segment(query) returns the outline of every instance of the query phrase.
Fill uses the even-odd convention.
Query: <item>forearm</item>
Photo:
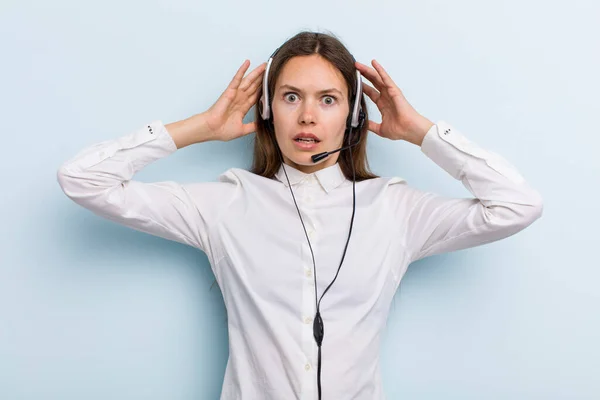
[[[165,125],[165,127],[175,143],[178,149],[185,147],[192,144],[203,142],[211,140],[210,132],[206,123],[206,113],[199,113],[183,120],[171,123]]]
[[[415,202],[411,218],[407,223],[411,233],[407,246],[412,254],[411,262],[430,255],[472,247],[505,238],[520,231],[542,216],[543,210],[543,201],[539,192],[530,185],[513,165],[496,153],[488,151],[467,138],[457,129],[444,121],[438,121],[424,138],[420,149],[423,153],[455,179],[460,180],[473,197],[469,198],[453,198],[432,193],[418,193],[422,196]]]
[[[61,165],[57,172],[57,180],[64,193],[77,204],[105,218],[140,231],[193,246],[209,253],[207,229],[223,203],[222,199],[231,199],[229,186],[212,183],[200,183],[183,185],[173,181],[143,182],[133,179],[135,174],[151,163],[174,153],[177,149],[173,139],[159,119],[145,124],[125,135],[89,146]],[[177,136],[185,138],[187,126],[174,128]],[[204,205],[204,214],[201,216],[197,207],[199,203]],[[192,195],[191,190],[196,190],[197,196]],[[223,193],[217,198],[215,193]]]

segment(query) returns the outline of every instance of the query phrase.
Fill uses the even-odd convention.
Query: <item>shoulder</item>
[[[226,183],[234,185],[239,185],[241,180],[244,179],[243,169],[235,168],[231,168],[221,173],[218,177],[218,182]]]
[[[409,184],[407,180],[398,176],[388,176],[386,177],[380,177],[368,180],[367,186],[367,190],[377,196],[381,196],[394,207],[405,205],[413,204],[425,194],[425,192]]]
[[[278,182],[274,179],[270,179],[254,173],[248,170],[234,167],[229,169],[224,172],[218,177],[218,181],[238,186],[245,185],[246,187],[255,185],[262,186],[270,184],[275,184]]]
[[[385,190],[391,187],[394,189],[403,187],[408,185],[407,181],[403,178],[398,176],[379,177],[365,180],[360,183],[370,188],[377,189]],[[350,180],[349,184],[351,185],[352,183]]]
[[[224,200],[233,198],[238,190],[245,178],[241,169],[235,168],[231,168],[219,174],[216,180],[210,181],[192,182],[183,184],[184,189],[196,200],[199,200],[205,202],[210,201],[221,202]]]
[[[356,183],[357,196],[361,196],[365,201],[372,202],[376,201],[391,202],[401,195],[402,190],[408,185],[404,178],[397,176],[381,176],[374,178],[366,179]],[[348,187],[352,189],[352,180],[346,180],[342,186],[344,191],[346,191]]]

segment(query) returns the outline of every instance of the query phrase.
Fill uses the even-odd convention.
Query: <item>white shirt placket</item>
[[[302,326],[302,346],[305,357],[303,371],[302,399],[313,400],[316,392],[317,354],[318,349],[313,336],[313,322],[316,309],[315,282],[313,267],[312,255],[307,241],[304,236],[302,244],[302,269],[300,278],[303,282],[302,287],[302,311],[300,323]],[[314,175],[310,175],[302,185],[302,194],[299,203],[299,205],[308,236],[315,256],[315,265],[317,264],[316,253],[316,248],[318,245],[318,238],[316,228],[314,209],[314,204],[319,188],[318,183]]]

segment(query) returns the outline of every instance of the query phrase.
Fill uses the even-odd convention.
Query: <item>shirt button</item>
[[[312,318],[310,317],[305,317],[304,319],[304,323],[306,324],[310,324],[312,322]]]
[[[311,203],[313,202],[313,198],[312,196],[308,196],[307,198],[307,202]]]
[[[305,269],[305,274],[307,277],[311,277],[312,275],[312,270],[308,269]]]
[[[309,371],[311,367],[310,364],[306,363],[308,364],[305,364],[305,370],[308,371]]]
[[[314,230],[310,229],[308,232],[309,239],[310,238],[312,239],[314,236],[314,232],[315,234]]]

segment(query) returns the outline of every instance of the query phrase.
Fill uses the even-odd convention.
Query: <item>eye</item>
[[[285,99],[290,102],[294,102],[295,101],[297,97],[296,93],[292,92],[287,92],[283,94],[284,98]],[[326,99],[325,102],[326,105],[332,105],[337,101],[337,97],[336,97],[332,95],[325,95],[324,98]]]
[[[336,100],[337,102],[337,98],[334,96],[329,95],[325,96],[325,99],[333,99],[329,102],[326,102],[327,105],[332,105]]]
[[[287,100],[290,100],[290,96],[289,98],[288,95],[291,95],[293,100],[295,100],[296,96],[296,94],[292,92],[288,92],[284,94],[284,98]],[[294,101],[292,100],[291,100],[292,102]]]

